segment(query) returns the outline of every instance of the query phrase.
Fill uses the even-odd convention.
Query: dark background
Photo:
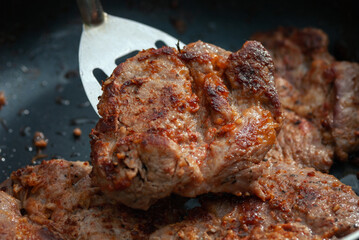
[[[42,152],[47,155],[46,159],[56,158],[89,161],[90,148],[88,135],[97,120],[97,116],[87,101],[78,73],[78,49],[82,28],[82,24],[75,0],[55,1],[13,1],[0,2],[0,91],[4,91],[7,98],[7,104],[0,112],[0,181],[5,180],[12,171],[30,164],[36,152],[31,139],[35,131],[42,131],[49,140],[48,147]],[[339,60],[359,61],[359,6],[358,1],[213,1],[182,1],[178,0],[164,1],[128,1],[102,1],[103,7],[106,12],[113,15],[131,19],[160,29],[186,43],[200,39],[233,51],[238,49],[254,32],[274,29],[279,26],[308,27],[319,27],[329,34],[330,42],[330,52]],[[332,172],[340,179],[349,173],[356,173],[358,168],[349,164],[336,164]],[[83,134],[78,140],[73,137],[72,132],[75,127],[81,127]],[[343,180],[355,187],[359,184],[353,174]]]

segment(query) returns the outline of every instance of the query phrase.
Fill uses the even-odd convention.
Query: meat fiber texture
[[[312,123],[305,118],[299,116],[291,111],[283,110],[285,120],[284,120],[282,128],[277,138],[277,142],[273,148],[266,154],[265,160],[272,160],[284,162],[294,162],[299,167],[312,167],[319,171],[328,173],[333,163],[333,149],[331,146],[325,145],[321,142],[322,138],[320,130]]]
[[[21,207],[21,202],[3,191],[0,190],[0,239],[5,240],[23,239],[26,240],[34,239],[41,240],[45,240],[54,239],[52,240],[60,239],[59,234],[51,232],[47,227],[33,222],[27,217],[22,215],[20,211]]]
[[[296,163],[285,162],[280,159],[271,158],[262,163],[267,168],[255,184],[267,197],[263,200],[256,197],[239,197],[227,194],[205,195],[199,197],[197,207],[190,209],[188,199],[175,196],[158,201],[146,211],[132,209],[120,204],[113,204],[91,180],[90,174],[93,168],[86,162],[71,162],[63,160],[44,161],[40,165],[23,168],[12,173],[10,180],[0,186],[6,193],[0,190],[0,239],[62,239],[66,240],[79,239],[235,239],[333,239],[347,235],[359,228],[359,197],[347,186],[343,184],[333,176],[316,171],[312,168],[299,168]]]
[[[359,64],[349,62],[337,61],[328,53],[328,37],[323,31],[313,28],[296,29],[290,28],[280,28],[275,31],[255,34],[252,38],[261,42],[268,50],[273,58],[276,69],[276,83],[279,94],[286,96],[280,100],[284,108],[291,110],[315,124],[320,129],[322,136],[322,143],[328,146],[332,146],[336,158],[343,161],[348,160],[352,154],[354,157],[359,151]]]
[[[199,41],[188,45],[179,51],[169,47],[145,50],[118,66],[110,77],[103,84],[103,92],[98,107],[101,118],[91,134],[91,152],[94,182],[102,189],[109,198],[133,208],[148,209],[154,202],[173,193],[187,197],[191,197],[210,192],[225,192],[241,195],[255,192],[251,183],[260,176],[262,168],[251,168],[258,165],[276,142],[276,137],[282,123],[282,112],[274,81],[274,67],[271,57],[261,44],[255,41],[246,42],[239,51],[232,53],[210,44]]]

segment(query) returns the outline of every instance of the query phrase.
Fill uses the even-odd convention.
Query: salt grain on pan
[[[21,65],[20,68],[22,72],[27,73],[29,71],[28,67],[24,66],[26,65]]]

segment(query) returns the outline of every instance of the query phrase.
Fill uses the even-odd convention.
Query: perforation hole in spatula
[[[161,40],[159,40],[155,42],[155,45],[158,49],[165,46],[168,46],[166,43]]]
[[[93,71],[93,74],[97,81],[102,85],[102,82],[106,80],[108,77],[108,76],[103,70],[99,68],[95,68]]]
[[[140,51],[136,50],[134,51],[133,51],[123,56],[118,58],[115,60],[115,64],[118,65],[124,62],[129,58],[134,57],[132,56],[138,55],[136,54]]]

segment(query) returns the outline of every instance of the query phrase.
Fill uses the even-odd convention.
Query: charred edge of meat
[[[232,88],[242,88],[246,92],[248,98],[256,98],[268,105],[269,108],[274,115],[275,119],[280,123],[282,117],[281,106],[274,82],[274,66],[273,61],[268,51],[263,46],[263,45],[256,41],[247,41],[240,50],[235,53],[232,53],[229,58],[229,66],[226,71],[227,77],[232,80],[231,82]]]

